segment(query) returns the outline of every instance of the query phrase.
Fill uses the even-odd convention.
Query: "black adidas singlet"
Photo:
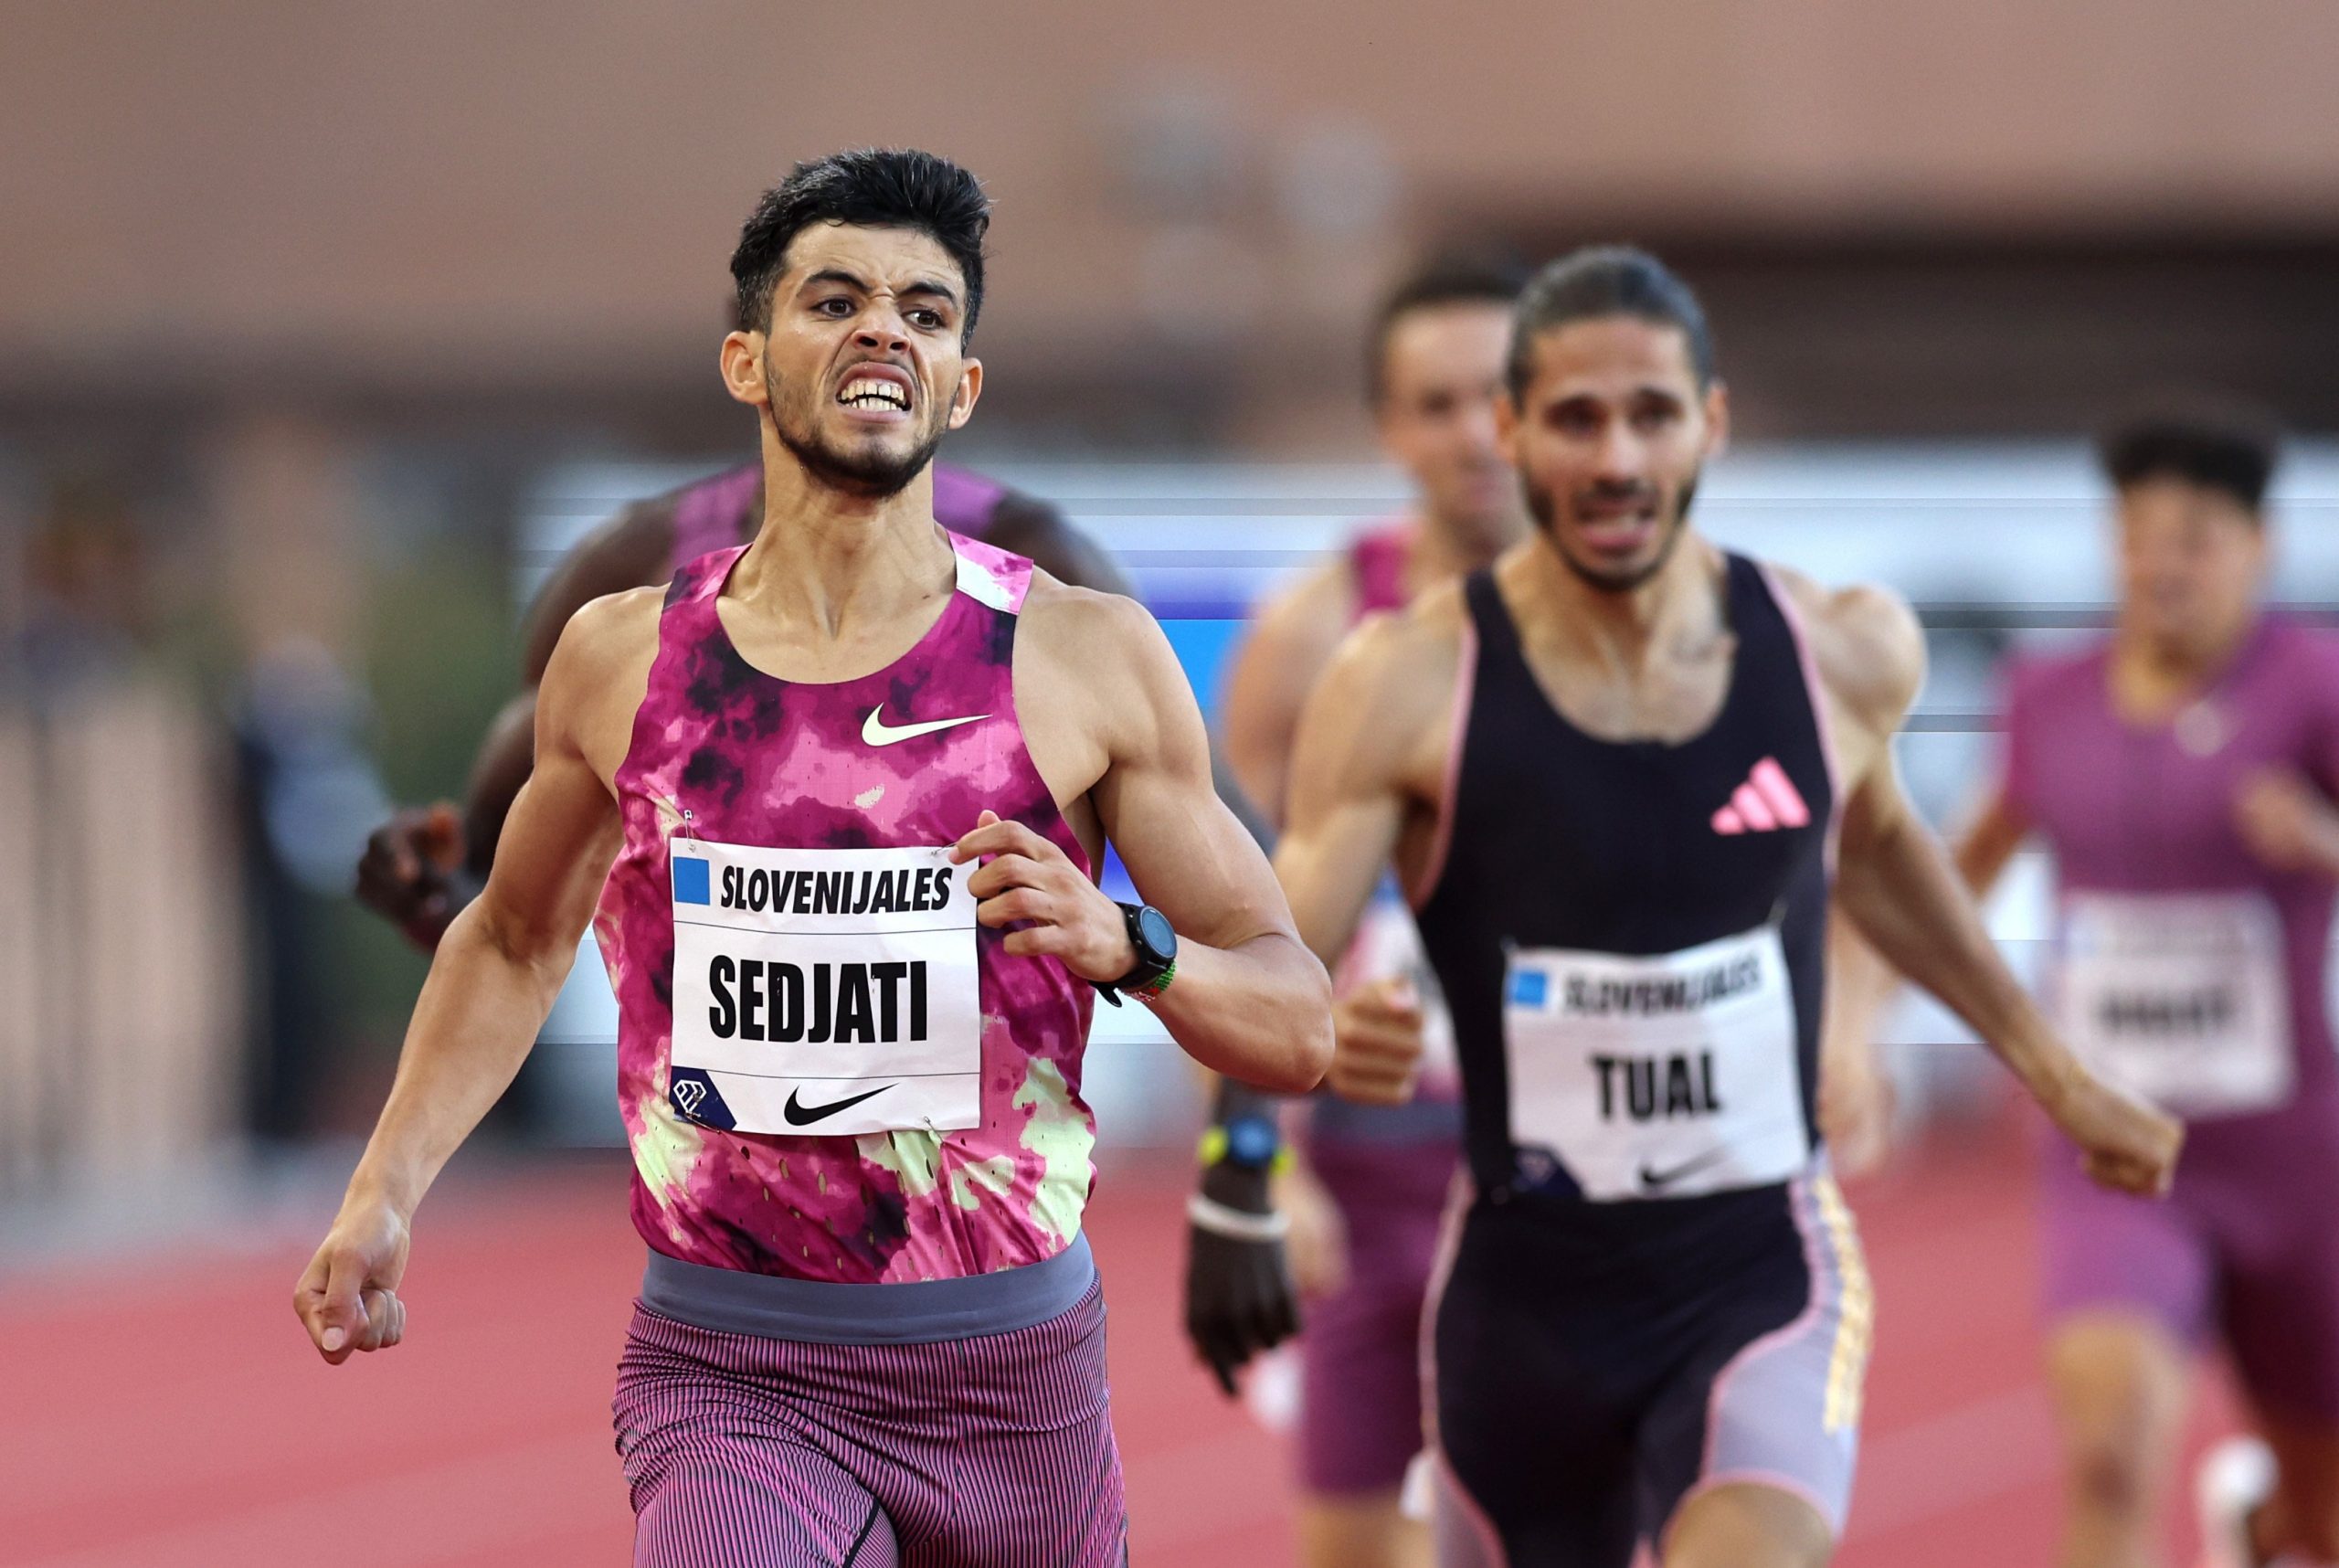
[[[1473,574],[1465,589],[1476,646],[1442,865],[1417,917],[1453,1015],[1465,1084],[1467,1158],[1479,1193],[1500,1200],[1514,1192],[1600,1201],[1663,1199],[1776,1185],[1796,1173],[1816,1149],[1816,1076],[1833,783],[1799,637],[1767,576],[1752,559],[1727,556],[1726,618],[1738,641],[1727,694],[1712,725],[1683,744],[1603,741],[1572,726],[1541,692],[1490,572]]]

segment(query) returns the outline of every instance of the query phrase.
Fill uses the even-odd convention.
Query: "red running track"
[[[609,1385],[641,1255],[623,1214],[623,1171],[611,1161],[471,1181],[425,1210],[409,1287],[409,1340],[396,1351],[328,1370],[312,1357],[289,1310],[289,1290],[307,1249],[281,1236],[186,1245],[136,1267],[123,1261],[13,1277],[0,1294],[0,1566],[26,1568],[231,1568],[314,1563],[339,1568],[564,1568],[627,1563],[630,1521],[609,1436]],[[2056,1494],[2050,1413],[2037,1378],[2024,1155],[2003,1131],[1965,1144],[1937,1143],[1854,1194],[1881,1300],[1862,1471],[1843,1568],[2014,1568],[2051,1563]],[[1178,1171],[1137,1166],[1108,1172],[1091,1216],[1091,1234],[1108,1282],[1117,1419],[1128,1470],[1136,1561],[1146,1568],[1223,1568],[1288,1561],[1283,1453],[1192,1366],[1176,1330],[1180,1231]],[[2214,1387],[2196,1422],[2198,1436],[2227,1420],[2228,1403]],[[2190,1524],[2172,1520],[2173,1542],[2190,1553]]]

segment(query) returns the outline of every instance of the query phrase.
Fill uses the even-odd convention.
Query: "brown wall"
[[[1464,214],[1688,234],[1889,226],[1920,232],[2328,228],[2339,207],[2339,8],[2319,0],[1693,0],[1433,6],[1218,0],[1079,7],[1026,1],[870,11],[723,0],[662,5],[526,0],[295,4],[288,0],[5,0],[0,21],[0,401],[17,409],[236,390],[388,400],[685,395],[717,416],[709,363],[729,240],[751,196],[794,158],[859,141],[932,144],[984,173],[999,200],[995,296],[984,341],[1003,405],[1043,384],[1070,418],[1127,382],[1161,381],[1156,409],[1326,377],[1320,355],[1419,234]],[[1306,440],[1322,419],[1250,397],[1267,427]]]

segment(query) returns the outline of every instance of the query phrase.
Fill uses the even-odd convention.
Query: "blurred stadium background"
[[[0,6],[0,1565],[276,1563],[329,1543],[348,1565],[622,1562],[627,1516],[602,1423],[637,1248],[623,1218],[602,1013],[580,977],[517,1093],[425,1213],[413,1280],[417,1336],[397,1357],[327,1377],[283,1308],[386,1083],[422,960],[347,899],[351,864],[388,805],[459,794],[472,743],[514,679],[516,609],[565,544],[621,503],[745,456],[753,432],[713,376],[732,237],[753,196],[798,158],[854,143],[930,145],[980,172],[998,200],[982,414],[949,453],[1053,500],[1133,567],[1209,704],[1229,636],[1256,593],[1401,502],[1361,411],[1360,330],[1377,292],[1413,258],[1454,241],[1540,257],[1595,238],[1647,243],[1705,291],[1741,432],[1699,502],[1709,533],[1830,578],[1888,581],[1924,611],[1934,670],[1903,759],[1929,811],[1953,814],[1988,755],[1993,663],[2008,644],[2100,625],[2110,585],[2086,431],[2140,392],[2214,387],[2271,405],[2301,437],[2277,495],[2281,601],[2325,617],[2339,600],[2339,8],[2284,1],[1611,3],[1361,9],[1320,4],[840,14],[712,0],[689,6],[6,0]],[[1857,1192],[1883,1300],[1868,1448],[1846,1563],[2045,1563],[2056,1479],[2032,1332],[2021,1141],[1994,1076],[1938,1014],[1909,1009],[1894,1027],[1914,1152]],[[1106,1172],[1092,1227],[1113,1287],[1117,1392],[1142,1563],[1276,1563],[1286,1551],[1275,1440],[1193,1370],[1175,1327],[1180,1193],[1201,1096],[1164,1043],[1128,1036],[1092,1057]],[[2032,867],[1993,911],[2010,943],[2036,938],[2043,878]]]

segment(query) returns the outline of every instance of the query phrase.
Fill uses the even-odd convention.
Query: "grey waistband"
[[[1035,1325],[1067,1311],[1085,1297],[1097,1274],[1085,1233],[1053,1258],[1033,1265],[952,1279],[878,1284],[843,1284],[800,1280],[689,1263],[651,1250],[640,1299],[650,1311],[704,1329],[785,1340],[837,1344],[924,1343],[1010,1331]]]

